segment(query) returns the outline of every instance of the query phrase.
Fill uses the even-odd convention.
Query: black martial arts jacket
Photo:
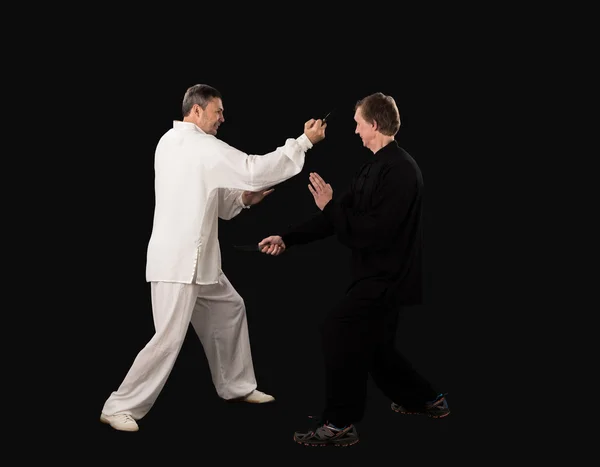
[[[348,290],[358,286],[372,290],[376,294],[384,294],[398,305],[417,305],[422,303],[423,295],[422,263],[423,235],[423,181],[421,171],[415,160],[394,140],[374,154],[372,160],[363,165],[353,178],[347,192],[340,196],[336,196],[317,214],[303,223],[293,226],[280,234],[287,248],[335,235],[340,242],[351,249],[351,283]]]

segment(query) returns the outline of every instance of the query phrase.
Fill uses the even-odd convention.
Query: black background
[[[405,47],[367,45],[355,47],[357,35],[326,45],[317,37],[275,51],[276,40],[245,44],[242,36],[231,51],[204,39],[202,48],[173,36],[156,48],[132,38],[118,45],[98,49],[96,115],[89,130],[98,136],[95,150],[102,156],[86,167],[93,196],[85,219],[95,237],[94,264],[85,294],[88,298],[85,322],[90,350],[83,373],[90,377],[85,394],[85,421],[100,456],[123,456],[125,462],[153,460],[178,464],[217,462],[228,466],[250,461],[273,465],[323,465],[337,460],[355,466],[380,458],[429,465],[444,460],[473,461],[486,454],[485,415],[489,387],[482,382],[487,360],[483,348],[491,310],[499,305],[488,297],[490,251],[481,212],[486,209],[478,192],[483,186],[481,157],[474,152],[481,143],[474,126],[481,122],[472,109],[483,104],[476,98],[477,76],[470,58],[460,53],[461,33],[451,36],[429,29]],[[229,221],[218,221],[224,271],[246,303],[257,388],[277,397],[273,405],[228,404],[217,397],[201,345],[191,328],[166,386],[137,433],[117,432],[98,420],[104,400],[117,388],[136,355],[153,335],[149,285],[145,280],[146,249],[151,230],[154,203],[153,157],[157,141],[181,115],[181,100],[188,85],[207,83],[222,91],[226,117],[217,137],[249,154],[265,154],[302,133],[304,122],[333,110],[325,139],[308,152],[303,172],[280,185],[262,202]],[[354,133],[353,106],[357,99],[378,91],[395,97],[403,124],[395,139],[413,156],[421,168],[425,184],[425,304],[407,309],[398,329],[397,346],[440,391],[447,392],[452,414],[442,421],[392,413],[390,404],[370,381],[366,417],[358,426],[361,443],[349,448],[307,448],[293,443],[292,432],[308,428],[309,416],[321,411],[324,390],[318,329],[325,312],[339,299],[348,281],[349,252],[333,238],[296,248],[277,258],[234,250],[231,245],[255,242],[318,210],[307,187],[309,171],[317,171],[337,192],[345,189],[356,169],[372,155]]]

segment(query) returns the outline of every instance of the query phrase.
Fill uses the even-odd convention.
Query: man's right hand
[[[281,236],[276,235],[267,237],[260,241],[258,245],[261,252],[267,254],[276,256],[284,252],[286,248]]]
[[[309,139],[313,145],[317,143],[325,138],[325,130],[327,126],[327,123],[323,123],[322,119],[311,119],[305,123],[304,128],[304,133]]]

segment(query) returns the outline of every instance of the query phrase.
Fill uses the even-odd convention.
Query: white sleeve
[[[250,206],[246,206],[243,204],[242,197],[244,190],[234,190],[226,188],[218,188],[218,217],[224,220],[230,220],[241,212],[242,208],[250,208]]]
[[[205,167],[210,171],[209,181],[214,187],[253,191],[261,191],[287,180],[301,172],[304,165],[306,153],[313,145],[305,134],[295,139],[291,138],[286,140],[284,145],[277,148],[273,151],[263,155],[249,155],[237,149],[218,139],[213,137],[209,146],[209,150],[215,149],[215,157],[207,158]]]

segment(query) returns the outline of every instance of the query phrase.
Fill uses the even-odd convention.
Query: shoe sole
[[[393,409],[392,410],[396,413],[407,415],[419,415],[424,416],[435,419],[440,419],[450,415],[450,411],[441,415],[434,415],[426,413],[419,412],[415,412],[397,411]]]
[[[294,437],[294,442],[295,442],[300,445],[310,447],[324,447],[329,446],[342,447],[346,447],[354,445],[358,443],[359,439],[353,440],[355,441],[345,442],[323,443],[307,443],[299,441]]]
[[[230,399],[225,401],[227,402],[234,403],[238,403],[242,402],[254,404],[262,404],[275,402],[276,399],[274,398],[267,400],[261,400],[263,401],[255,400],[247,400],[243,398],[236,398],[234,399]]]

